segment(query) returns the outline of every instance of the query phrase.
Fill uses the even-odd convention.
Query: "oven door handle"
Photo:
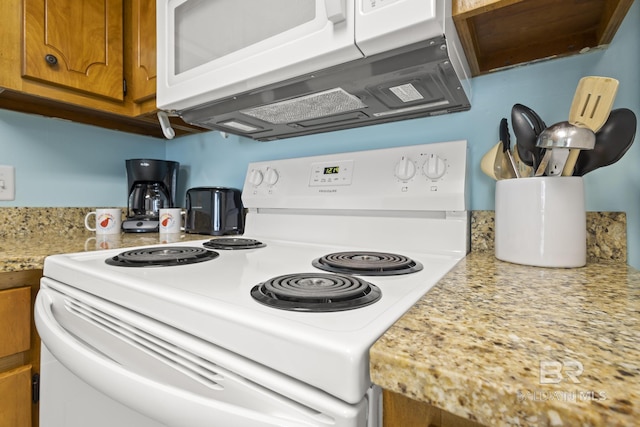
[[[68,333],[57,321],[53,309],[53,299],[46,288],[41,288],[37,295],[34,312],[36,326],[43,343],[59,362],[92,387],[138,412],[169,426],[181,426],[200,427],[210,426],[213,421],[218,425],[245,427],[276,427],[327,426],[327,424],[304,421],[299,419],[275,417],[268,414],[202,396],[141,376],[88,347]]]

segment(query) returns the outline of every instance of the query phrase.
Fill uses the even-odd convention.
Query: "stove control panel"
[[[273,186],[277,183],[279,179],[279,175],[276,169],[269,167],[265,170],[264,179],[265,183],[269,186]]]
[[[436,180],[442,177],[446,172],[447,167],[445,159],[439,157],[438,155],[431,153],[426,156],[425,162],[423,168],[423,172],[426,177],[433,180]]]
[[[325,162],[313,163],[311,166],[311,171],[309,185],[312,186],[318,186],[351,185],[352,181],[353,167],[354,162],[351,160],[344,160],[342,161]]]
[[[242,196],[245,207],[250,208],[368,210],[403,210],[460,211],[467,210],[467,141],[446,142],[355,152],[251,163],[248,169]]]
[[[411,179],[415,176],[416,172],[416,166],[414,161],[403,155],[396,165],[395,171],[395,175],[398,179],[403,181],[407,181]]]

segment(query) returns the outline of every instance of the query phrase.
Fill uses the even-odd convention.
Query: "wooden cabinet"
[[[473,76],[483,74],[503,68],[547,58],[551,58],[575,54],[610,43],[634,0],[453,0],[453,18],[467,57]]]
[[[131,30],[131,35],[128,39],[130,43],[127,49],[130,55],[131,70],[130,87],[132,100],[137,103],[155,99],[157,74],[156,67],[156,2],[147,0],[132,0],[127,2],[130,9],[127,15],[132,20],[126,22],[126,26]]]
[[[63,0],[24,0],[24,51],[22,57],[23,77],[39,80],[94,95],[120,101],[124,100],[123,81],[124,59],[123,50],[123,7],[122,0],[91,1]]]
[[[155,92],[156,79],[155,16],[155,0],[88,0],[80,2],[76,0],[1,0],[0,14],[3,18],[3,30],[0,39],[0,108],[55,117],[117,130],[163,138],[163,134],[156,117]],[[178,119],[172,119],[177,136],[206,130],[186,124]]]
[[[387,390],[383,390],[383,427],[482,427],[482,425],[470,420],[462,418],[423,402],[418,401],[397,393]]]
[[[33,307],[42,271],[38,270],[17,272],[0,273],[0,427],[38,427],[38,405],[32,402],[32,380],[34,375],[39,373],[40,343],[33,320]]]
[[[31,365],[26,365],[4,372],[0,372],[0,404],[0,427],[31,427],[32,423],[31,404]]]
[[[30,346],[30,287],[19,287],[21,288],[9,289],[0,291],[0,324],[0,358],[28,350]]]

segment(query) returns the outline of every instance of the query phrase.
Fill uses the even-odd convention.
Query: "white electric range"
[[[255,163],[249,165],[241,199],[248,211],[244,236],[137,248],[51,256],[45,260],[44,276],[36,304],[36,325],[43,341],[41,405],[41,427],[99,425],[139,426],[305,426],[372,427],[381,425],[379,389],[370,383],[368,349],[384,332],[467,253],[469,246],[469,222],[465,140],[395,148]],[[72,404],[75,398],[86,403]]]

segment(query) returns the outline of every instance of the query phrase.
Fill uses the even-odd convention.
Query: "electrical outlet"
[[[15,166],[0,165],[0,200],[8,201],[11,200],[15,200]]]

